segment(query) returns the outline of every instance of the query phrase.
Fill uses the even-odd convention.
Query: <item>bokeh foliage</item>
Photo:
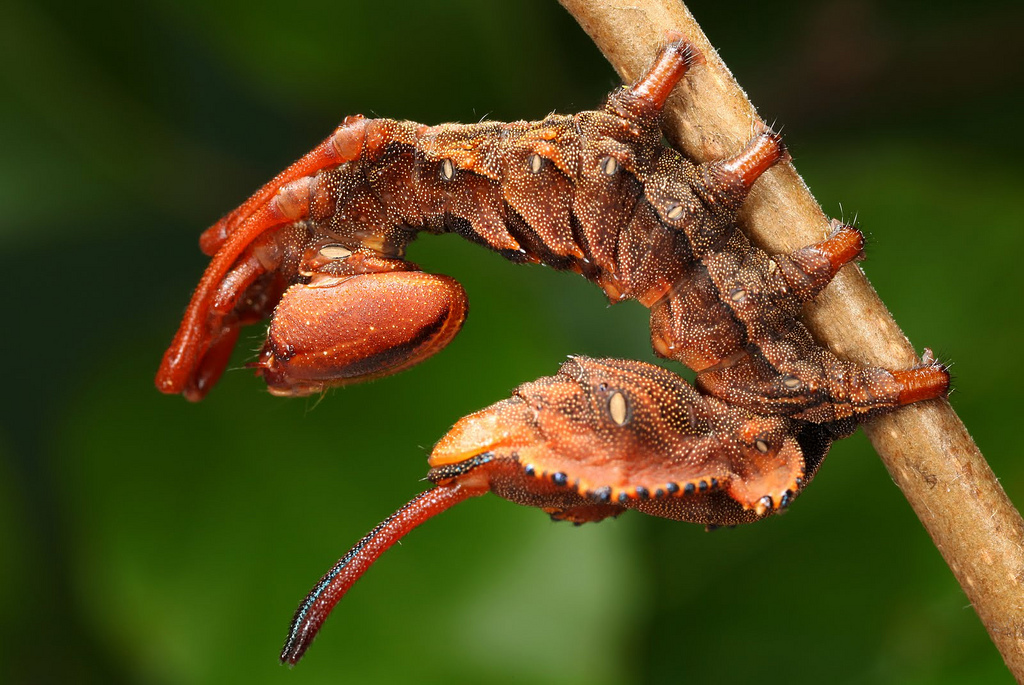
[[[302,666],[289,673],[274,659],[295,604],[320,574],[367,530],[421,489],[428,448],[455,419],[503,397],[520,382],[552,373],[566,353],[651,358],[644,311],[633,304],[608,309],[597,290],[576,277],[514,266],[450,236],[421,240],[410,258],[463,281],[473,303],[466,329],[444,354],[400,376],[331,393],[321,401],[271,399],[247,371],[231,371],[202,405],[161,396],[151,386],[152,373],[205,262],[194,245],[198,232],[353,112],[426,121],[530,118],[592,106],[617,80],[596,50],[554,0],[344,3],[310,0],[298,6],[258,1],[97,3],[8,0],[0,24],[0,262],[7,287],[3,346],[6,384],[0,454],[0,681],[15,683],[429,682],[559,683],[712,682],[958,683],[1009,682],[1009,676],[958,586],[862,435],[836,446],[815,483],[784,518],[707,535],[698,527],[635,516],[576,529],[491,497],[469,502],[412,534],[347,596]],[[829,1],[776,4],[693,2],[691,8],[766,118],[783,124],[799,168],[828,212],[859,219],[871,242],[865,269],[911,339],[956,362],[954,403],[1013,499],[1024,500],[1024,466],[1019,459],[1021,296],[1019,256],[1024,248],[1020,125],[1021,43],[1012,33],[1024,19],[1019,3]],[[254,328],[233,364],[240,370],[261,337]]]

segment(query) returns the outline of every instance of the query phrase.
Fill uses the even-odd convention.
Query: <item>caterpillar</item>
[[[298,609],[280,659],[296,664],[337,601],[380,554],[418,524],[467,498],[489,492],[579,525],[634,509],[651,515],[715,526],[752,522],[786,508],[814,476],[833,440],[849,435],[862,418],[948,393],[949,372],[927,352],[921,365],[905,371],[866,367],[841,359],[814,341],[798,315],[845,264],[863,257],[862,232],[836,221],[824,240],[787,254],[770,255],[752,244],[736,225],[737,212],[760,175],[789,157],[780,136],[766,126],[732,157],[700,164],[661,143],[661,114],[672,89],[703,58],[682,36],[673,33],[641,80],[613,91],[599,109],[530,122],[424,125],[414,122],[349,116],[329,137],[201,235],[200,247],[211,259],[156,376],[159,390],[199,401],[220,378],[243,326],[270,319],[266,340],[253,367],[274,395],[300,396],[401,371],[436,353],[453,339],[467,315],[467,296],[451,277],[427,273],[405,258],[406,247],[421,233],[455,232],[517,263],[538,263],[579,274],[598,285],[612,303],[634,299],[649,308],[653,351],[696,371],[695,386],[668,370],[640,361],[571,357],[555,375],[519,386],[510,398],[460,420],[433,449],[428,479],[434,484],[367,535],[325,575]]]

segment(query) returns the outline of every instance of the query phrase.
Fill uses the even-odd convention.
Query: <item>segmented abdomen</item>
[[[648,134],[623,123],[623,119],[598,111],[569,116],[552,116],[540,122],[454,124],[426,127],[410,122],[378,120],[368,123],[367,139],[376,134],[389,141],[374,155],[319,174],[314,188],[311,218],[318,226],[345,241],[382,240],[385,253],[400,255],[416,230],[453,231],[493,249],[512,261],[533,261],[579,272],[602,285],[612,301],[634,297],[649,304],[679,278],[691,257],[684,237],[661,224],[654,209],[645,200],[641,179],[653,162],[636,151],[647,146]]]
[[[353,249],[365,248],[400,260],[417,230],[457,232],[515,261],[532,261],[578,272],[599,284],[613,302],[633,298],[652,308],[652,339],[656,352],[697,370],[700,387],[721,398],[764,414],[798,414],[813,420],[836,420],[856,411],[833,407],[869,403],[895,392],[887,372],[865,371],[817,346],[796,318],[801,305],[831,278],[831,272],[814,275],[812,261],[768,257],[735,228],[735,213],[749,187],[736,171],[722,172],[722,165],[697,165],[661,145],[656,121],[637,123],[606,111],[590,111],[571,116],[551,116],[540,122],[449,124],[431,127],[385,119],[368,121],[362,158],[318,175],[313,188],[310,217],[315,228]],[[828,415],[817,416],[817,405],[828,406]],[[770,135],[764,144],[780,145]]]

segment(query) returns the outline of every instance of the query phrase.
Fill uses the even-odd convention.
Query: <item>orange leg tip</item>
[[[228,365],[230,357],[239,335],[240,329],[235,325],[224,330],[220,336],[197,358],[191,357],[183,362],[184,350],[174,347],[169,349],[155,379],[155,387],[164,394],[180,394],[190,402],[197,402],[203,399],[220,377]]]
[[[198,362],[181,393],[188,401],[197,402],[203,399],[217,382],[229,364],[230,358],[239,337],[240,331],[239,326],[231,326],[223,331],[220,336],[209,346]]]
[[[766,125],[762,124],[762,130],[758,134],[755,140],[762,141],[766,148],[770,150],[774,150],[775,158],[772,164],[792,161],[792,156],[781,133]]]
[[[844,264],[863,258],[865,242],[863,233],[857,229],[847,225],[839,225],[836,231],[826,240],[819,244],[818,249],[822,252],[832,265],[833,272],[838,271]]]
[[[164,355],[155,378],[155,387],[164,394],[178,394],[182,392],[187,382],[187,374],[183,371],[192,363],[188,357],[190,344],[181,340],[183,334],[179,332]]]
[[[754,137],[742,151],[733,158],[721,162],[719,168],[729,177],[737,179],[745,188],[749,189],[761,175],[773,166],[780,162],[789,160],[790,156],[780,134],[768,129]]]
[[[668,47],[675,55],[677,60],[681,60],[684,66],[684,71],[696,65],[705,64],[706,61],[703,55],[692,43],[687,40],[679,32],[671,31],[667,33],[670,37],[670,43]]]
[[[226,217],[216,224],[207,229],[200,235],[199,244],[201,250],[205,255],[213,257],[227,239],[228,235],[227,225],[229,217]]]
[[[705,62],[703,56],[694,46],[677,32],[671,31],[667,33],[670,41],[662,50],[649,70],[629,91],[632,96],[646,103],[657,111],[661,110],[675,86],[691,66]]]
[[[181,392],[180,384],[173,377],[168,377],[162,373],[157,373],[154,384],[158,391],[165,394],[177,394]]]
[[[912,369],[891,372],[894,378],[902,387],[900,391],[898,401],[901,406],[924,400],[947,396],[950,383],[950,375],[948,370],[944,365],[933,364]]]

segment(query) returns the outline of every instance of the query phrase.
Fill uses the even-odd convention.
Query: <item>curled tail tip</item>
[[[316,630],[310,632],[302,620],[297,617],[290,626],[289,633],[279,655],[279,662],[283,665],[292,668],[300,661],[316,634]]]
[[[289,645],[285,645],[279,657],[279,662],[290,669],[295,667],[301,658],[305,650],[304,645],[302,649],[291,649]]]

